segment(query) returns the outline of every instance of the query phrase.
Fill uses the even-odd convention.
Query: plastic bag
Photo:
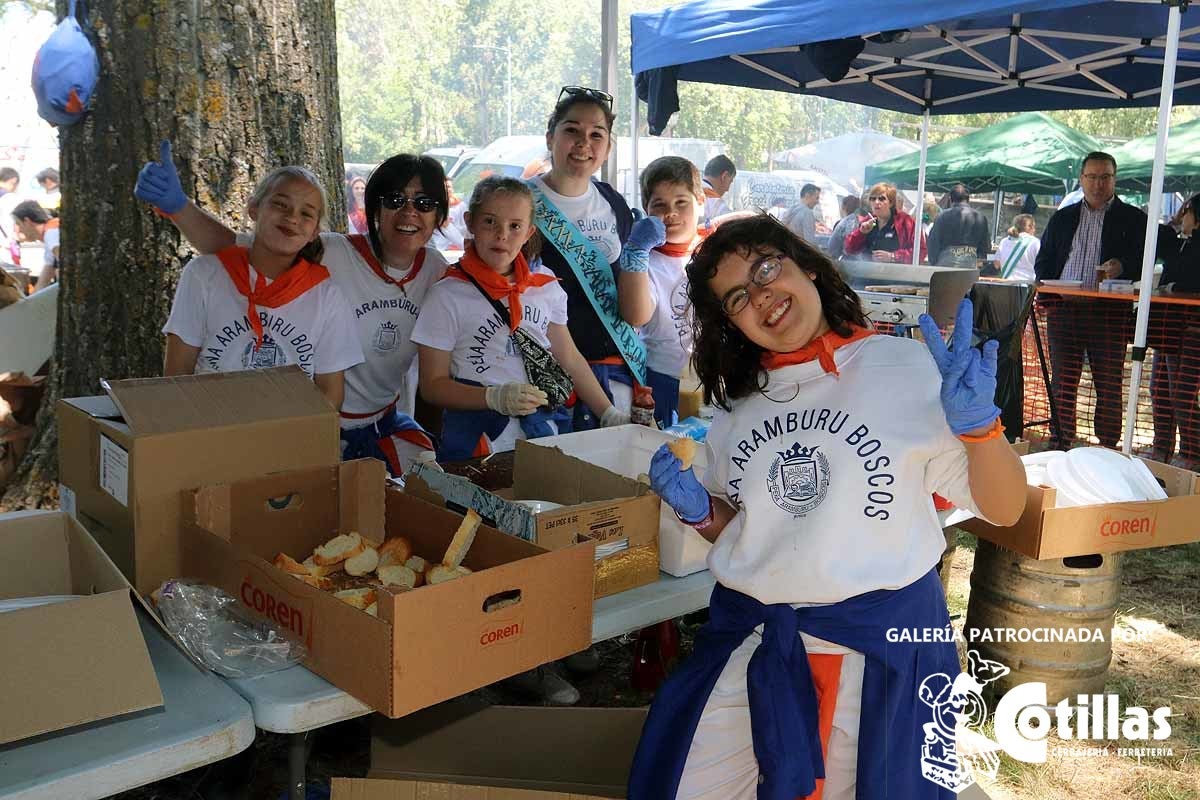
[[[300,662],[308,655],[305,646],[269,622],[253,616],[243,609],[235,598],[212,586],[184,580],[171,580],[163,583],[157,593],[157,606],[167,628],[195,658],[220,675],[231,678],[248,678],[281,670]]]

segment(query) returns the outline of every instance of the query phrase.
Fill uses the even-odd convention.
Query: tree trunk
[[[296,163],[313,169],[329,192],[328,216],[336,229],[344,229],[342,144],[336,64],[334,0],[210,0],[201,4],[175,0],[149,5],[141,0],[96,0],[88,4],[102,71],[90,115],[61,133],[62,231],[58,332],[47,389],[31,449],[8,487],[0,507],[16,508],[53,504],[57,472],[56,402],[58,398],[101,393],[101,380],[161,375],[163,340],[162,332],[180,270],[190,254],[174,227],[132,196],[136,175],[143,162],[157,157],[159,140],[170,138],[186,194],[239,230],[249,226],[244,204],[257,182],[276,166]],[[66,0],[58,0],[59,14],[65,14]]]

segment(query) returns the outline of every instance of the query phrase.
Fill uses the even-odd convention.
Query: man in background
[[[705,198],[703,223],[707,223],[718,217],[731,212],[731,208],[724,202],[723,197],[729,190],[736,176],[736,167],[730,158],[724,155],[718,155],[708,161],[704,169],[703,182]]]
[[[807,243],[815,246],[816,229],[817,223],[814,209],[820,199],[821,189],[812,183],[807,183],[801,188],[800,203],[793,208],[785,223],[790,230],[801,238]]]
[[[934,221],[928,235],[929,264],[937,265],[975,268],[978,260],[986,259],[990,249],[991,239],[988,219],[969,205],[970,194],[962,183],[955,185],[950,191],[950,208],[938,215]]]
[[[0,171],[0,263],[19,264],[20,256],[19,243],[16,238],[14,222],[11,216],[13,210],[21,200],[17,192],[20,180],[19,173],[12,167],[2,167]]]
[[[835,225],[831,233],[828,246],[828,252],[832,260],[837,261],[843,257],[845,237],[859,225],[859,214],[867,206],[865,198],[848,195],[842,198],[841,203],[842,218]]]
[[[35,179],[46,195],[38,201],[47,210],[57,213],[61,201],[60,182],[59,172],[53,168],[46,168],[36,174]]]

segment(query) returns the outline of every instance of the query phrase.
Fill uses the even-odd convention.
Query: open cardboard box
[[[1163,500],[1057,508],[1057,490],[1048,486],[1027,486],[1025,510],[1016,524],[1010,527],[997,527],[975,517],[956,524],[960,527],[998,545],[1038,560],[1167,546],[1200,540],[1200,477],[1195,473],[1145,459],[1141,459],[1165,488],[1169,499]]]
[[[646,708],[575,708],[487,706],[471,698],[461,698],[398,720],[374,720],[369,781],[334,787],[334,797],[361,800],[395,800],[399,798],[451,797],[466,800],[556,800],[625,797],[629,770],[647,712]],[[514,737],[501,735],[504,731],[520,733]]]
[[[270,561],[281,551],[301,561],[334,535],[353,530],[374,541],[401,535],[410,540],[417,555],[439,563],[462,518],[407,493],[384,489],[385,468],[381,461],[364,459],[333,466],[298,470],[196,490],[190,497],[194,521],[184,531],[184,574],[223,588],[254,612],[291,631],[309,647],[307,667],[383,714],[399,717],[586,648],[591,641],[593,545],[589,543],[552,552],[481,525],[464,563],[475,572],[457,580],[398,593],[377,588],[377,618],[279,570]],[[484,610],[490,599],[518,598],[517,604],[496,610]]]
[[[124,577],[86,530],[64,512],[19,512],[0,515],[0,607],[17,598],[76,595],[72,600],[0,612],[0,642],[6,643],[0,663],[0,745],[67,728],[163,705],[163,698],[136,615],[141,602]]]
[[[521,439],[516,446],[511,491],[490,492],[465,479],[417,464],[406,478],[405,491],[437,504],[445,503],[473,509],[503,532],[554,551],[590,540],[600,546],[628,538],[628,547],[596,561],[594,588],[597,599],[659,580],[658,526],[661,501],[647,485],[549,447],[540,447]],[[537,500],[555,502],[563,507],[537,513],[515,500]]]
[[[182,490],[290,469],[339,463],[340,457],[338,415],[300,367],[162,378],[106,382],[107,396],[63,399],[57,404],[61,505],[87,528],[139,591],[147,595],[167,579],[180,576],[180,538],[182,526]]]

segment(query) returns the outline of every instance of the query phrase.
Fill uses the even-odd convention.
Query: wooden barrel
[[[944,593],[948,598],[952,564],[957,548],[958,528],[948,527],[943,529],[946,545],[937,569]]]
[[[1120,555],[1111,554],[1078,559],[1035,560],[980,539],[976,550],[964,633],[968,648],[978,651],[981,656],[1009,667],[1010,673],[987,687],[987,694],[998,696],[1013,686],[1029,682],[1045,682],[1049,704],[1081,694],[1102,693],[1111,657],[1111,635],[1120,584]]]

